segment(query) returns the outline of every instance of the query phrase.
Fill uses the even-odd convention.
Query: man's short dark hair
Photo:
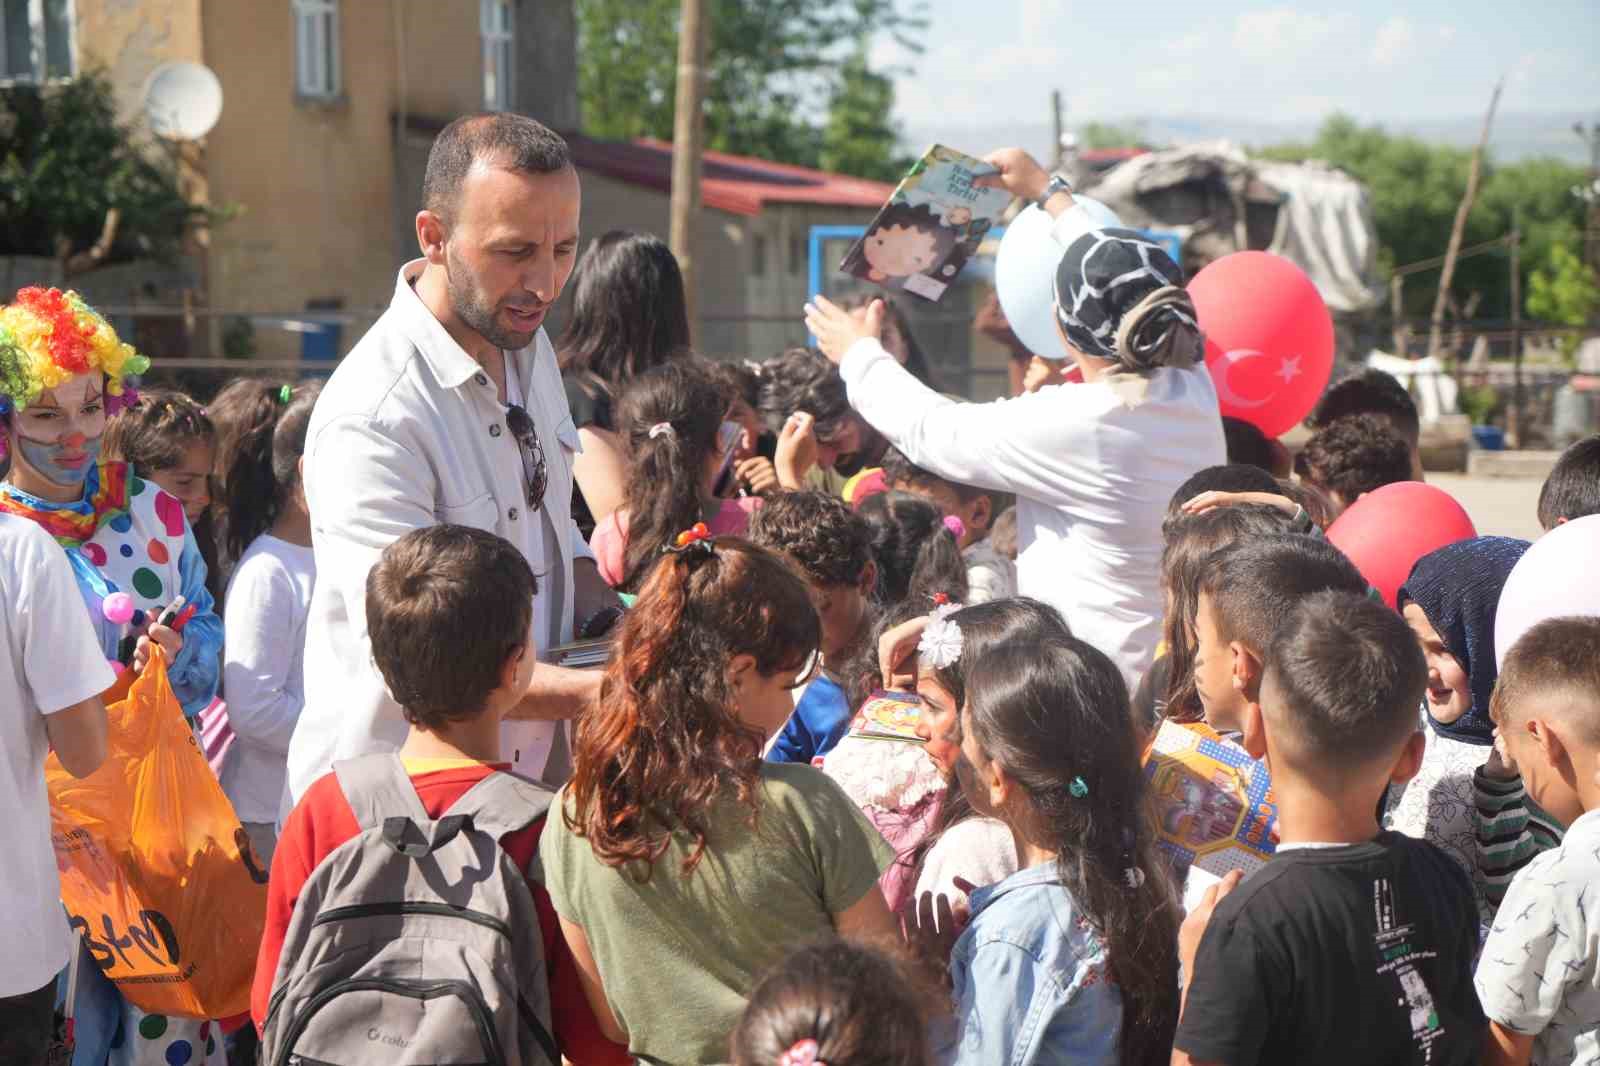
[[[485,163],[532,175],[557,173],[573,165],[569,147],[561,136],[534,119],[513,113],[497,112],[464,116],[452,121],[436,137],[429,153],[423,184],[423,207],[447,219],[451,217],[465,179],[475,163]]]
[[[1183,504],[1207,491],[1236,493],[1249,492],[1281,494],[1281,489],[1276,479],[1264,469],[1248,464],[1231,463],[1203,468],[1185,481],[1170,498],[1163,521],[1163,536],[1167,535],[1174,522],[1181,520]]]
[[[790,416],[798,411],[813,415],[818,436],[826,436],[852,412],[847,397],[846,387],[837,369],[821,352],[806,348],[791,348],[767,362],[763,368],[758,409],[771,432],[779,433]]]
[[[1427,666],[1420,647],[1405,620],[1382,604],[1354,592],[1326,590],[1309,594],[1293,604],[1265,655],[1263,687],[1282,702],[1281,714],[1268,719],[1268,729],[1286,729],[1276,740],[1301,770],[1337,776],[1341,770],[1362,768],[1382,760],[1392,760],[1417,728],[1417,710],[1427,685]]]
[[[1209,601],[1220,636],[1226,641],[1239,640],[1257,655],[1264,655],[1298,603],[1317,591],[1332,590],[1365,595],[1369,585],[1346,555],[1321,538],[1297,533],[1249,537],[1220,549],[1208,557],[1197,590]]]
[[[1492,698],[1492,712],[1497,723],[1527,720],[1529,697],[1538,697],[1543,708],[1556,715],[1568,712],[1565,716],[1589,743],[1600,745],[1600,616],[1569,616],[1544,620],[1527,630],[1506,653]]]
[[[871,557],[871,532],[867,522],[836,497],[816,490],[775,496],[752,515],[748,531],[749,539],[758,545],[787,554],[798,564],[812,582],[821,586],[858,585]]]
[[[417,529],[388,546],[366,580],[366,613],[374,661],[407,720],[425,729],[437,729],[448,721],[467,719],[480,714],[490,693],[498,686],[506,659],[520,647],[533,654],[528,638],[537,583],[528,562],[517,548],[494,534],[464,526],[443,524]]]
[[[1538,503],[1538,520],[1545,531],[1552,529],[1563,519],[1570,521],[1577,518],[1600,513],[1600,434],[1576,441],[1561,454],[1542,487]]]
[[[1347,506],[1364,494],[1388,484],[1412,480],[1413,472],[1409,445],[1385,418],[1374,415],[1353,415],[1337,419],[1313,435],[1300,455],[1303,477],[1325,490],[1339,493]]]
[[[1325,428],[1338,419],[1353,415],[1370,414],[1386,418],[1407,441],[1409,446],[1416,446],[1420,432],[1420,421],[1415,403],[1406,388],[1392,375],[1374,368],[1362,368],[1337,382],[1328,389],[1306,421],[1307,426],[1315,430]]]

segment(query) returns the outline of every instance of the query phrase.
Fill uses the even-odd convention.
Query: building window
[[[295,28],[295,86],[297,95],[316,98],[332,98],[340,93],[339,44],[339,13],[337,0],[292,0]]]
[[[752,241],[752,258],[751,275],[755,277],[765,277],[767,270],[767,238],[761,234],[754,234]]]
[[[73,22],[72,0],[0,0],[0,81],[37,82],[47,79],[70,78],[74,73]]]
[[[484,105],[487,110],[496,111],[511,110],[514,105],[514,52],[515,30],[513,0],[480,0],[480,22],[482,43],[484,90]]]

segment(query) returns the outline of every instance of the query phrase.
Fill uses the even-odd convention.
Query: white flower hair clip
[[[940,593],[934,596],[935,607],[918,643],[918,655],[920,663],[934,670],[949,667],[958,661],[962,653],[964,640],[960,627],[950,616],[961,609],[961,605],[950,602],[946,594]]]

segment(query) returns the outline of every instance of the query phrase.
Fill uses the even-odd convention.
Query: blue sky
[[[969,132],[1037,123],[1047,126],[1049,92],[1056,87],[1067,96],[1068,126],[1094,119],[1219,117],[1306,129],[1335,109],[1394,126],[1480,117],[1496,76],[1508,77],[1500,110],[1509,116],[1559,113],[1600,119],[1600,1],[1550,0],[1387,3],[1376,0],[1348,0],[1344,3],[1201,3],[1160,0],[1085,3],[1078,0],[928,0],[929,23],[922,56],[910,56],[885,40],[873,49],[876,61],[908,68],[897,80],[897,114],[912,141],[945,129]]]

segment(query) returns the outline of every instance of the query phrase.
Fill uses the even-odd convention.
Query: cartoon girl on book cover
[[[956,244],[959,233],[944,224],[935,208],[927,204],[912,205],[903,201],[896,201],[887,207],[859,247],[859,254],[865,261],[867,279],[882,285],[937,267]],[[859,264],[847,261],[844,268],[853,272]]]

